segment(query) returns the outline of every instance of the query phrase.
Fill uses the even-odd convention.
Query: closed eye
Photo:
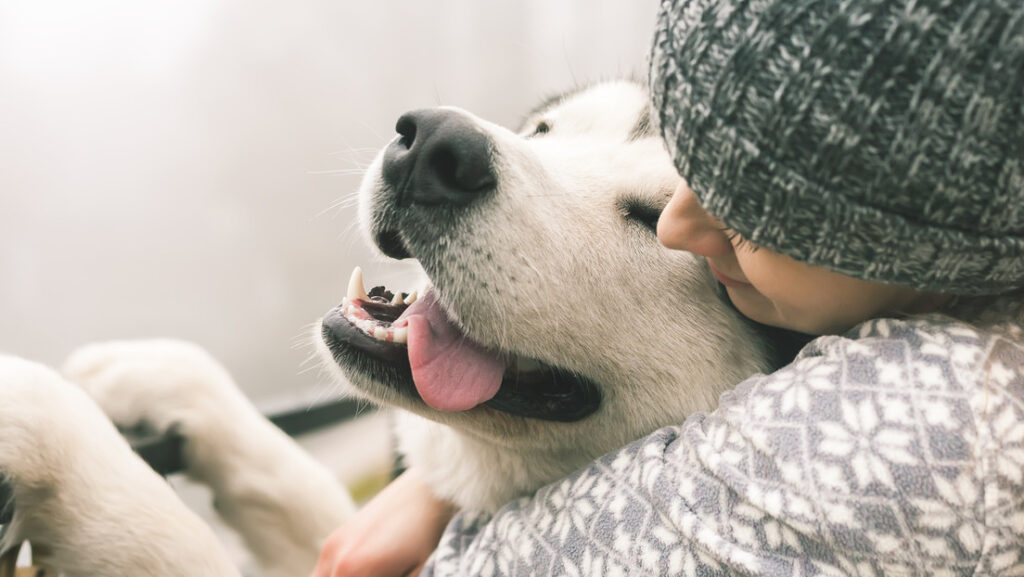
[[[528,135],[530,137],[535,137],[540,136],[546,134],[551,131],[551,124],[547,121],[540,121],[535,125],[533,132]]]
[[[727,227],[721,229],[726,236],[728,240],[733,246],[734,250],[746,249],[753,253],[758,251],[760,247],[739,234],[739,233]]]
[[[627,222],[639,225],[643,227],[653,234],[657,235],[657,225],[663,208],[654,205],[647,201],[636,198],[623,198],[618,200],[617,205],[622,216]]]

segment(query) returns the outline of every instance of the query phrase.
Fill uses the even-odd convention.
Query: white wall
[[[492,120],[511,125],[540,97],[584,81],[642,73],[657,2],[653,0],[332,0],[181,0],[160,3],[131,0],[0,0],[0,349],[55,364],[80,343],[101,339],[168,335],[196,340],[222,359],[252,395],[263,398],[317,385],[317,371],[301,372],[309,324],[341,298],[352,266],[364,264],[368,284],[399,284],[409,269],[371,259],[349,210],[334,205],[356,190],[359,170],[392,135],[395,118],[405,110],[439,104],[460,105]]]

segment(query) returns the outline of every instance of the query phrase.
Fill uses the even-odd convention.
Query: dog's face
[[[655,234],[657,218],[680,179],[648,119],[648,98],[640,85],[618,82],[599,85],[552,100],[532,113],[516,133],[453,108],[416,111],[400,118],[397,136],[369,167],[360,192],[360,216],[365,232],[388,257],[418,259],[430,283],[415,296],[377,289],[366,296],[358,279],[342,304],[322,321],[323,348],[361,395],[379,403],[397,406],[499,447],[577,454],[590,459],[663,425],[681,422],[688,413],[713,407],[719,393],[766,364],[761,342],[719,296],[705,264],[693,255],[660,247]]]

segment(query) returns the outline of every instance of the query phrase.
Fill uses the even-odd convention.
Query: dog
[[[399,118],[396,137],[371,163],[360,189],[359,214],[368,238],[387,258],[416,258],[426,274],[425,287],[410,293],[378,287],[366,294],[359,271],[354,272],[346,299],[322,320],[321,351],[354,393],[377,403],[402,409],[396,430],[406,462],[424,474],[438,495],[464,508],[492,510],[660,427],[680,423],[690,413],[714,408],[720,393],[751,374],[769,368],[769,352],[754,328],[720,297],[718,286],[701,258],[660,246],[656,237],[657,217],[681,180],[649,117],[645,88],[633,82],[609,82],[547,100],[515,133],[452,107],[414,111]]]
[[[646,90],[636,82],[607,82],[550,98],[530,114],[516,133],[452,107],[413,111],[398,119],[397,134],[368,168],[359,191],[359,218],[370,241],[388,258],[418,260],[425,274],[418,290],[400,291],[378,286],[366,292],[360,271],[354,270],[347,295],[317,325],[314,340],[326,366],[352,394],[399,410],[395,426],[405,464],[420,470],[438,496],[465,508],[492,511],[659,427],[680,423],[692,412],[713,409],[719,394],[751,374],[773,367],[772,351],[763,335],[728,304],[702,259],[658,245],[655,223],[680,179],[649,118]],[[0,358],[0,471],[13,486],[17,513],[0,545],[0,552],[25,538],[45,546],[47,563],[71,575],[229,575],[233,573],[210,533],[131,452],[111,424],[182,434],[188,475],[212,488],[217,511],[240,533],[268,576],[308,575],[324,538],[354,512],[351,500],[329,473],[259,415],[219,364],[198,347],[174,340],[92,344],[70,356],[62,375],[20,359]]]

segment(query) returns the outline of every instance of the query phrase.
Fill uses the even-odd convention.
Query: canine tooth
[[[418,298],[418,291],[414,291],[408,295],[404,300],[405,305],[410,305],[415,302]]]
[[[396,292],[393,297],[393,298],[390,303],[392,305],[399,305],[403,303],[403,300],[400,292]]]
[[[406,327],[402,327],[394,329],[393,334],[393,342],[400,343],[406,343],[408,330]]]
[[[369,298],[365,291],[362,272],[360,267],[355,267],[350,278],[347,297],[351,300],[359,300],[368,301]]]
[[[380,326],[376,326],[373,330],[373,337],[378,340],[385,340],[388,332],[386,329]]]

